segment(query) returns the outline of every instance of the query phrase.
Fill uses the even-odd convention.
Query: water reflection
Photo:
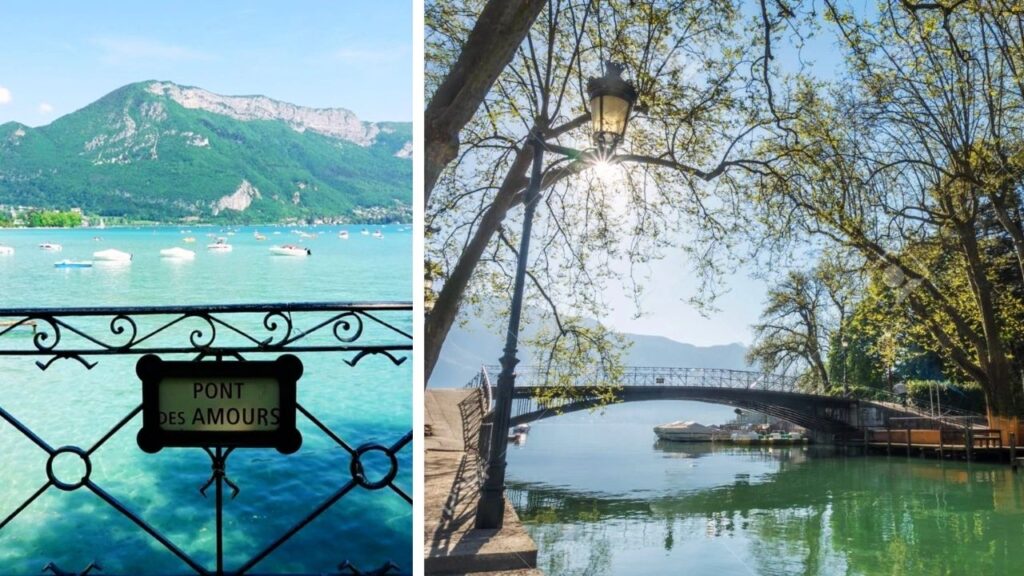
[[[711,486],[676,486],[656,496],[633,497],[534,482],[510,482],[509,497],[541,548],[543,571],[560,574],[632,574],[677,573],[684,567],[687,574],[736,573],[773,574],[1014,574],[1024,572],[1024,556],[1018,552],[1024,525],[1024,485],[1006,466],[973,465],[901,458],[845,457],[828,450],[803,447],[755,448],[656,442],[652,449],[662,458],[716,468],[719,479],[729,470],[732,481]],[[771,464],[770,473],[750,473],[751,464]]]

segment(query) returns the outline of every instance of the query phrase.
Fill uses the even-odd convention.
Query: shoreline
[[[340,224],[325,224],[273,223],[226,224],[204,223],[187,224],[175,223],[157,223],[147,222],[145,223],[111,224],[102,228],[94,226],[60,227],[36,227],[22,226],[0,227],[0,234],[4,231],[49,230],[71,231],[76,230],[103,230],[133,228],[187,228],[191,227],[198,228],[223,228],[265,227],[286,228],[344,227],[361,226],[369,227],[396,226],[403,226],[410,227],[414,224],[410,222],[366,223],[355,222]]]

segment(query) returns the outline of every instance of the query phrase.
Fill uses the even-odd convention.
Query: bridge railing
[[[656,367],[628,367],[615,382],[610,382],[606,374],[599,370],[592,374],[582,375],[572,385],[581,387],[614,384],[625,386],[669,386],[723,388],[788,392],[801,392],[797,385],[797,379],[792,376],[752,371],[706,368]],[[516,388],[541,387],[546,385],[546,374],[539,368],[526,366],[517,369]],[[500,371],[500,366],[485,366],[482,372],[497,375]]]
[[[478,456],[481,472],[486,466],[485,458],[490,452],[489,448],[490,444],[494,404],[492,382],[486,366],[481,366],[480,370],[474,378],[465,387],[480,390],[480,410],[479,439],[475,448]],[[471,447],[468,443],[466,447]]]
[[[147,546],[131,545],[164,562],[164,551],[177,558],[176,569],[202,575],[232,573],[247,574],[333,507],[359,526],[376,523],[382,542],[397,538],[410,528],[392,524],[396,508],[412,507],[409,483],[412,431],[392,422],[354,426],[368,417],[352,410],[373,397],[366,391],[404,363],[412,349],[412,303],[403,302],[366,302],[136,307],[0,309],[0,358],[4,376],[0,384],[0,438],[17,441],[0,445],[7,484],[20,503],[0,510],[0,536],[36,526],[28,539],[47,538],[33,547],[32,558],[50,556],[47,568],[55,574],[85,574],[124,559],[126,538],[101,536],[136,527]],[[152,456],[125,444],[141,425],[142,389],[132,358],[154,353],[169,359],[232,363],[287,354],[300,357],[307,373],[300,384],[295,414],[309,448],[289,457],[272,450],[216,446],[168,449]],[[346,559],[363,555],[377,541],[361,529],[352,538],[336,540],[337,549],[317,551],[317,566],[308,566],[309,573],[363,574]],[[229,520],[225,513],[238,514],[259,499],[303,492],[295,487],[317,487],[291,503],[309,506],[306,511],[278,505],[260,513],[265,522]],[[82,551],[71,551],[67,543],[97,536],[113,548],[84,551],[97,561],[84,568],[66,564],[81,561]],[[411,566],[396,567],[388,558],[362,558],[360,569],[373,574],[411,573]],[[173,522],[159,521],[141,503],[161,501],[176,510]],[[18,522],[27,512],[61,520],[43,524]],[[252,539],[254,547],[236,546],[227,559],[224,546]],[[3,571],[18,570],[11,562],[31,559],[5,556]],[[110,470],[144,468],[125,477],[111,477]],[[59,514],[47,509],[57,498],[66,506]],[[34,398],[46,398],[42,408],[30,409]],[[380,548],[403,556],[403,546]],[[59,389],[47,377],[55,373],[61,376]],[[320,522],[316,529],[330,531],[335,524]],[[194,469],[207,454],[209,468]],[[201,488],[190,484],[198,478],[207,481]],[[231,490],[231,501],[222,497],[226,487]],[[196,535],[183,544],[182,533]],[[76,410],[75,419],[62,416]]]
[[[887,423],[890,428],[899,429],[953,429],[960,430],[966,428],[987,428],[988,422],[986,417],[977,415],[973,416],[927,416],[889,417]]]

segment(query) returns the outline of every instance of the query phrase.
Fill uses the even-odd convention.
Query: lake
[[[302,228],[317,238],[303,238],[286,227],[238,227],[231,233],[218,227],[177,227],[52,230],[0,230],[0,244],[15,247],[14,255],[0,255],[0,308],[411,300],[412,234],[409,226],[367,226],[384,236],[361,235],[362,226]],[[50,488],[0,532],[0,573],[36,574],[49,562],[76,573],[95,560],[110,574],[188,573],[188,566],[87,489],[68,492]],[[225,489],[225,568],[231,571],[275,540],[351,478],[349,455],[300,415],[301,450],[285,457],[270,449],[238,449],[228,458],[227,475],[241,490],[233,500]],[[90,357],[99,364],[90,371],[74,360],[57,360],[44,372],[34,365],[38,357],[0,357],[0,405],[53,446],[90,446],[141,402],[140,384],[134,370],[138,355]],[[92,480],[205,566],[214,567],[215,531],[212,489],[205,498],[198,490],[211,476],[210,458],[199,448],[167,448],[156,454],[143,453],[135,442],[141,419],[137,417],[92,456]],[[368,356],[351,369],[341,362],[353,354],[299,354],[306,370],[298,385],[298,401],[353,447],[369,442],[391,445],[412,428],[411,360],[396,367],[384,356]],[[411,572],[412,507],[390,489],[372,491],[356,488],[253,569],[258,572],[332,572],[345,559],[365,571],[390,560]],[[3,464],[0,521],[45,482],[46,454],[5,422],[0,427],[0,452]],[[99,265],[84,269],[57,269],[55,260],[90,260],[92,252],[112,248],[134,254],[130,265]],[[398,488],[412,494],[412,445],[399,452]],[[310,248],[310,257],[272,256],[269,246],[290,243]],[[159,250],[176,246],[196,251],[194,261],[161,259]],[[230,253],[214,253],[204,246],[222,235],[234,246]],[[0,345],[31,347],[30,336],[10,333]],[[388,316],[400,329],[412,333],[411,313]],[[61,252],[40,251],[42,241],[63,244]],[[311,320],[297,315],[295,327],[309,329]],[[111,337],[105,319],[101,326],[85,326]],[[249,328],[259,328],[261,318],[240,320]],[[368,477],[381,468],[380,461],[367,463]],[[337,236],[342,228],[351,234],[346,241]],[[74,479],[74,461],[64,474]]]
[[[604,413],[574,413],[534,423],[526,445],[509,450],[508,496],[539,548],[539,568],[551,575],[747,574],[758,575],[996,575],[1024,573],[1020,544],[1024,539],[1024,474],[1014,474],[1007,465],[936,461],[918,458],[846,455],[830,447],[744,448],[705,444],[683,444],[658,441],[650,428],[674,420],[695,420],[705,424],[722,423],[733,417],[731,408],[692,402],[643,402],[611,407]]]

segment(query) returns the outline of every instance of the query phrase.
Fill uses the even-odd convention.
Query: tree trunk
[[[1006,361],[996,364],[991,364],[986,368],[989,375],[989,381],[985,383],[986,397],[990,419],[997,418],[1017,418],[1024,417],[1024,389],[1019,375],[1014,373],[1010,362]]]
[[[424,113],[425,145],[425,177],[424,206],[428,205],[432,190],[442,170],[457,156],[459,145],[459,132],[472,118],[499,75],[509,63],[543,7],[547,4],[547,0],[488,0],[467,39],[457,60],[433,95]]]
[[[482,218],[471,239],[460,255],[455,267],[445,281],[432,310],[425,320],[424,369],[424,384],[428,383],[441,351],[442,346],[457,315],[462,296],[485,249],[500,226],[518,193],[527,182],[525,173],[533,158],[533,147],[525,147],[519,151],[493,201]]]

